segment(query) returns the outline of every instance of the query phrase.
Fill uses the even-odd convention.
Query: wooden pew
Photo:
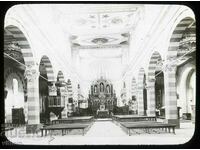
[[[158,122],[148,121],[142,121],[140,122],[120,122],[120,125],[126,128],[127,130],[128,135],[130,136],[131,134],[130,135],[130,130],[135,129],[144,129],[149,131],[149,129],[165,129],[166,132],[168,128],[169,133],[170,133],[170,129],[172,129],[174,134],[175,134],[175,129],[176,125],[174,124],[170,124]]]
[[[69,130],[77,129],[81,129],[82,130],[82,134],[84,137],[85,131],[90,125],[90,123],[86,124],[88,123],[74,123],[72,124],[57,124],[46,126],[45,126],[39,130],[41,130],[41,136],[43,136],[43,131],[45,131],[45,136],[46,136],[48,131],[50,131],[50,133],[55,130],[60,130],[62,131],[62,135],[64,135],[64,132],[65,134],[67,130],[67,134]]]
[[[144,116],[130,115],[114,115],[112,116],[113,120],[121,122],[125,121],[123,122],[132,121],[134,122],[139,121],[156,121],[156,116]]]
[[[82,117],[73,117],[61,119],[52,120],[52,125],[55,124],[72,123],[80,123],[89,122],[93,122],[94,121],[94,117],[92,116],[84,116]]]

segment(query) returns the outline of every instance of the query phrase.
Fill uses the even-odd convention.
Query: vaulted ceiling
[[[73,48],[99,48],[112,46],[117,47],[127,45],[129,40],[129,32],[135,28],[137,24],[140,19],[142,5],[119,5],[109,4],[105,5],[101,4],[97,5],[91,4],[86,5],[69,5],[66,7],[62,5],[57,5],[52,6],[53,11],[56,12],[56,17],[60,18],[58,20],[63,28],[63,30],[70,34],[70,40]]]
[[[90,81],[95,79],[101,76],[105,76],[107,78],[111,80],[118,80],[121,78],[123,66],[123,55],[124,51],[128,51],[128,48],[130,40],[130,32],[134,30],[141,18],[143,5],[121,4],[123,5],[115,4],[86,4],[88,5],[81,4],[76,5],[54,5],[50,6],[53,13],[54,20],[56,18],[58,22],[62,28],[63,32],[66,33],[71,45],[72,57],[73,63],[77,71],[80,75],[83,80]]]
[[[67,50],[63,53],[71,53],[71,63],[75,70],[79,75],[81,80],[86,81],[91,81],[101,76],[103,76],[114,81],[121,79],[122,75],[122,71],[125,66],[124,62],[126,59],[125,55],[128,53],[130,41],[130,36],[135,29],[142,18],[144,5],[126,4],[66,4],[58,5],[47,4],[43,5],[22,5],[22,7],[33,22],[29,22],[29,26],[37,26],[45,37],[49,40],[56,49],[55,54],[63,47]],[[69,42],[70,46],[70,50],[61,43]],[[65,61],[63,56],[60,60]],[[51,54],[47,52],[47,56]]]

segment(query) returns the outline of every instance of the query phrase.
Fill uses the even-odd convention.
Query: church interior
[[[65,145],[106,144],[127,144],[131,145],[144,144],[178,144],[188,142],[192,137],[195,129],[196,95],[196,26],[195,15],[189,7],[182,5],[125,4],[23,4],[12,6],[6,13],[4,21],[4,117],[4,133],[8,140],[17,144]]]

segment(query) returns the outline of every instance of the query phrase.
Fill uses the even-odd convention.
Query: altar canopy
[[[89,107],[91,111],[91,112],[95,117],[100,118],[107,118],[112,116],[114,106],[118,105],[117,104],[115,92],[114,92],[112,83],[111,82],[107,80],[102,77],[101,78],[95,81],[91,84],[91,91],[89,95]]]

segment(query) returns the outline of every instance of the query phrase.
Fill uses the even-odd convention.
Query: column
[[[37,129],[38,125],[40,124],[39,103],[39,73],[36,69],[35,66],[28,66],[25,71],[25,73],[24,75],[27,80],[27,94],[28,112],[28,124],[26,128],[26,133],[34,133]]]
[[[64,108],[62,112],[61,113],[62,118],[67,118],[68,117],[67,114],[68,110],[67,106],[68,102],[67,91],[67,86],[63,87],[60,88],[61,92],[61,97],[65,98],[64,99]]]
[[[137,94],[138,99],[137,97],[138,105],[138,115],[143,116],[144,114],[144,104],[143,89],[143,83],[141,82],[142,83],[138,83],[138,87],[137,91],[138,95]]]
[[[147,85],[147,116],[153,116],[157,115],[155,113],[155,78],[152,78],[148,80]]]
[[[73,107],[74,109],[73,104],[73,94],[71,82],[72,81],[68,80],[67,91],[68,89],[68,115],[71,116],[72,116],[73,112]]]
[[[177,109],[177,105],[176,84],[176,63],[171,63],[170,61],[172,60],[168,60],[165,66],[164,71],[164,76],[165,94],[165,122],[168,123],[176,124],[177,126],[175,127],[180,128],[180,123],[178,117]]]

